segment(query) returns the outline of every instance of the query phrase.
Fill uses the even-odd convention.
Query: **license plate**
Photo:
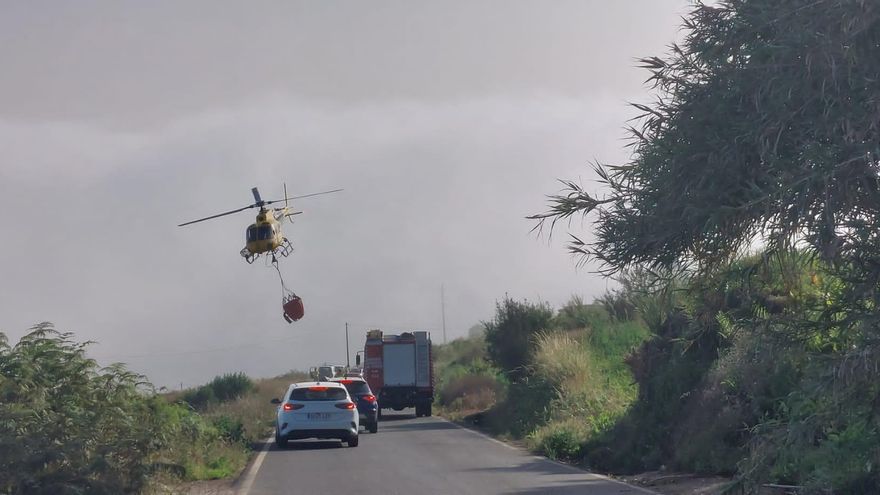
[[[314,413],[308,413],[308,419],[311,420],[326,420],[330,419],[330,413],[324,412],[318,412]]]

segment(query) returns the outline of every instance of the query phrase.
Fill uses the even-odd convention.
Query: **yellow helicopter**
[[[344,189],[338,189],[291,197],[287,197],[287,188],[284,184],[284,199],[264,201],[257,188],[253,186],[252,191],[255,203],[244,207],[184,223],[177,225],[180,227],[240,212],[248,209],[260,207],[255,222],[246,228],[246,245],[239,253],[250,265],[262,254],[270,253],[274,262],[275,255],[288,256],[293,250],[291,243],[282,233],[281,225],[286,220],[292,221],[292,216],[303,213],[299,211],[292,211],[289,205],[290,200],[299,199],[342,191]],[[267,208],[267,206],[284,201],[284,207],[278,208]]]

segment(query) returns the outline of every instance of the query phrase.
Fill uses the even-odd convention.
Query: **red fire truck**
[[[433,361],[430,335],[424,331],[406,332],[399,335],[384,335],[381,330],[369,330],[365,341],[363,369],[364,377],[378,400],[380,410],[389,408],[398,411],[414,406],[417,416],[431,416],[434,397],[433,382]]]

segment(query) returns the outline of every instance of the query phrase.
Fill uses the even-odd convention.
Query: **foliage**
[[[525,368],[531,361],[531,341],[538,332],[549,328],[553,315],[552,309],[545,303],[532,303],[528,301],[518,302],[506,296],[501,302],[496,304],[496,313],[494,319],[484,323],[486,330],[485,338],[487,345],[488,356],[495,365],[509,373],[516,379],[524,376]]]
[[[533,449],[541,452],[551,459],[571,461],[578,460],[580,456],[582,445],[594,433],[587,423],[578,418],[570,417],[559,421],[552,422],[533,431],[527,438],[529,446]]]
[[[635,105],[644,112],[641,129],[631,129],[634,154],[629,164],[595,168],[610,194],[604,198],[593,197],[571,182],[568,195],[555,197],[549,212],[534,218],[556,220],[579,214],[596,213],[596,241],[589,244],[575,242],[574,251],[599,259],[612,272],[643,264],[655,267],[694,262],[710,272],[761,240],[769,250],[783,251],[800,242],[827,260],[852,260],[861,247],[875,245],[880,220],[877,158],[880,129],[876,117],[880,101],[878,43],[880,36],[880,4],[862,1],[764,0],[724,0],[713,6],[699,4],[685,20],[686,40],[665,59],[654,57],[641,60],[659,94],[655,105]]]
[[[443,414],[453,418],[486,410],[495,404],[503,396],[508,382],[499,369],[488,362],[486,341],[481,336],[457,339],[445,345],[439,345],[434,347],[436,382],[436,387],[439,405]]]
[[[553,327],[567,330],[591,328],[606,325],[609,319],[609,314],[601,305],[595,304],[585,304],[580,296],[573,296],[569,301],[558,310],[552,322]]]
[[[228,373],[221,376],[217,376],[209,383],[188,391],[184,393],[182,399],[192,407],[199,410],[203,410],[213,404],[235,400],[254,390],[254,382],[242,372],[236,373]]]
[[[3,337],[0,347],[0,479],[0,491],[7,493],[116,493],[137,491],[142,487],[150,470],[151,456],[165,445],[168,432],[167,424],[156,419],[155,411],[163,405],[152,397],[141,376],[129,372],[119,365],[101,368],[84,354],[88,343],[74,343],[69,333],[57,333],[48,322],[36,326],[12,348]]]
[[[595,241],[585,242],[575,236],[570,249],[585,258],[597,260],[608,275],[641,268],[652,273],[679,275],[650,316],[639,307],[640,316],[656,335],[629,360],[639,384],[639,401],[609,435],[610,440],[588,449],[593,460],[634,469],[671,462],[693,469],[737,471],[749,491],[769,480],[803,485],[807,491],[876,492],[880,486],[877,473],[880,390],[880,183],[878,175],[880,88],[880,3],[860,0],[723,0],[712,5],[697,3],[685,20],[685,38],[667,57],[642,59],[659,96],[653,105],[636,105],[643,113],[640,127],[631,129],[633,154],[628,164],[595,167],[607,195],[592,196],[576,183],[566,182],[567,192],[552,199],[549,212],[532,217],[552,224],[577,215],[594,215]],[[756,258],[741,259],[749,250],[758,250]]]
[[[174,400],[157,395],[145,379],[117,364],[102,368],[86,356],[87,343],[76,343],[70,333],[58,333],[48,322],[36,326],[14,346],[9,345],[4,335],[0,333],[0,493],[108,493],[138,493],[155,486],[158,480],[197,480],[232,476],[244,467],[249,454],[248,443],[265,438],[272,410],[267,393],[248,409],[242,405],[258,395],[253,383],[242,374],[223,375],[206,386],[217,397],[241,399],[214,403],[204,414],[196,413],[190,406],[177,400],[181,394],[174,394]],[[273,390],[281,387],[271,380]]]
[[[198,476],[184,464],[195,466],[216,461],[215,455],[224,445],[216,430],[186,408],[170,404],[158,397],[145,379],[117,364],[102,368],[84,354],[89,343],[76,343],[70,333],[59,333],[47,322],[36,326],[14,346],[8,346],[4,335],[0,342],[0,493],[132,493],[141,491],[155,472],[166,470],[187,478]],[[239,469],[247,455],[239,449],[239,457],[232,469]],[[204,450],[200,456],[192,455],[195,447]]]
[[[531,332],[522,355],[529,356],[528,363],[522,366],[504,393],[496,394],[494,406],[481,415],[482,423],[496,434],[525,438],[530,448],[558,458],[573,458],[585,442],[612,426],[636,397],[632,376],[624,361],[625,356],[648,336],[647,328],[637,321],[613,322],[601,305],[584,303],[580,298],[574,297],[556,312],[545,306],[539,309],[548,310],[550,318],[541,326],[546,329]],[[456,343],[458,359],[449,359],[445,348],[438,352],[441,401],[453,402],[460,389],[487,389],[495,378],[478,369],[479,358],[472,360],[468,368],[459,364],[479,342],[471,340]],[[499,311],[496,321],[503,319],[507,327],[526,328],[535,314],[528,311]],[[516,308],[528,308],[527,302]]]
[[[581,453],[581,446],[610,428],[636,398],[636,391],[631,376],[623,365],[624,356],[643,339],[646,332],[619,326],[632,324],[613,324],[609,322],[602,326],[585,330],[575,337],[558,331],[543,333],[536,341],[535,363],[530,377],[545,386],[545,393],[552,392],[544,406],[547,416],[532,426],[528,438],[532,447],[554,458],[573,459]],[[636,337],[629,345],[621,345],[613,335]]]

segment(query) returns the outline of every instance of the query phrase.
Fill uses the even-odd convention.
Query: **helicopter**
[[[247,263],[251,264],[262,254],[271,254],[273,263],[276,259],[276,255],[287,256],[291,254],[293,249],[289,239],[284,236],[281,227],[285,220],[292,221],[292,217],[302,213],[302,211],[292,211],[288,201],[338,192],[344,189],[338,189],[291,197],[287,197],[287,188],[284,184],[284,199],[263,201],[257,187],[251,188],[255,203],[233,210],[180,224],[177,226],[181,227],[229,215],[253,208],[259,208],[256,218],[254,223],[247,227],[245,236],[246,240],[245,247],[241,249],[240,253]],[[284,207],[278,208],[267,208],[267,206],[277,203],[284,201]]]
[[[261,255],[268,255],[272,265],[278,273],[281,282],[283,317],[289,323],[300,320],[304,315],[304,308],[302,299],[286,287],[278,265],[277,254],[285,257],[293,253],[293,247],[288,238],[283,235],[281,228],[282,224],[285,220],[292,221],[292,217],[303,212],[291,210],[289,200],[299,199],[342,191],[338,189],[298,196],[288,197],[286,185],[284,183],[284,199],[264,201],[257,188],[253,186],[252,191],[255,203],[240,208],[184,223],[177,225],[181,227],[229,215],[253,208],[259,208],[255,222],[247,227],[245,235],[246,241],[245,247],[241,249],[240,253],[247,263],[251,264]],[[279,208],[268,206],[284,201],[284,206]]]

